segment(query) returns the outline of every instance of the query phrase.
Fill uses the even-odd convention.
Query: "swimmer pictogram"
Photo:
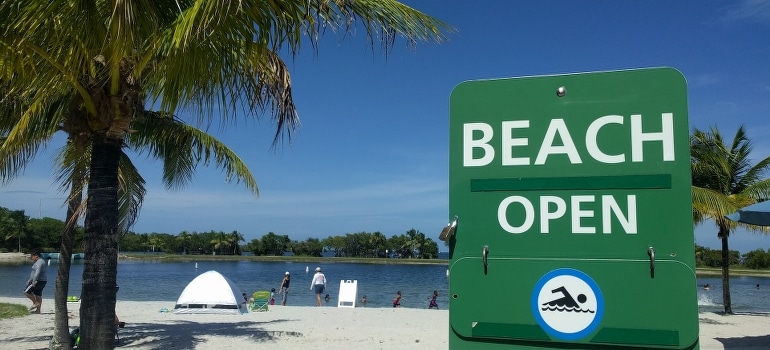
[[[547,302],[542,304],[541,311],[548,311],[581,312],[588,313],[595,313],[595,310],[581,308],[580,304],[586,303],[587,299],[586,294],[579,294],[576,301],[563,285],[560,287],[552,290],[553,294],[561,293],[563,297]]]

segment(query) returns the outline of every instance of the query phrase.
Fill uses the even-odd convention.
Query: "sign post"
[[[450,245],[450,349],[562,349],[616,347],[643,349],[698,349],[698,316],[695,272],[686,84],[683,76],[673,68],[646,69],[463,82],[454,89],[450,100],[450,215],[458,218],[441,235]]]

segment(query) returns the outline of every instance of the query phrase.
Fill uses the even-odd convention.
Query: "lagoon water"
[[[730,289],[732,306],[733,312],[740,313],[770,313],[770,277],[734,276],[730,276]],[[698,298],[699,310],[704,311],[723,312],[724,308],[722,302],[722,281],[720,276],[710,276],[706,277],[698,277]],[[705,284],[711,285],[709,290],[702,289]]]
[[[171,262],[120,260],[118,267],[119,300],[146,301],[168,301],[171,307],[187,284],[198,275],[210,270],[216,270],[230,279],[249,295],[258,290],[278,289],[285,272],[289,271],[292,277],[291,287],[287,305],[315,306],[315,295],[309,289],[315,266],[321,266],[328,280],[327,291],[331,298],[328,306],[336,306],[340,280],[358,280],[358,299],[366,294],[368,301],[367,307],[390,307],[397,291],[401,290],[403,294],[402,307],[427,308],[428,299],[436,289],[439,293],[438,303],[441,308],[447,308],[449,280],[446,265],[416,265],[339,263],[327,262],[319,263],[230,261]],[[731,276],[731,291],[733,311],[748,313],[770,313],[770,277]],[[697,277],[699,310],[719,312],[723,310],[722,303],[721,279],[717,276]],[[19,297],[30,271],[30,264],[22,265],[0,265],[0,296]],[[71,270],[69,295],[80,295],[83,262],[74,261]],[[57,264],[53,261],[48,268],[49,283],[44,292],[44,297],[52,297]],[[712,288],[706,291],[700,287],[708,283]],[[279,295],[276,302],[280,303]]]
[[[287,305],[306,306],[315,306],[315,294],[309,290],[315,267],[320,266],[327,278],[327,292],[331,299],[328,304],[336,307],[341,280],[358,280],[358,299],[367,295],[367,307],[392,307],[392,301],[398,290],[402,291],[404,298],[401,303],[403,307],[427,308],[429,298],[436,289],[439,293],[438,303],[441,309],[447,306],[448,279],[446,275],[447,265],[408,265],[392,264],[320,263],[226,261],[174,262],[129,261],[121,260],[118,265],[118,300],[149,301],[169,301],[171,308],[187,284],[200,274],[213,269],[228,278],[249,295],[258,290],[279,289],[281,280],[287,270],[291,275],[291,285]],[[19,297],[30,272],[31,264],[23,265],[0,265],[0,280],[5,282],[0,285],[0,295],[5,296]],[[82,262],[75,261],[71,268],[69,295],[80,295],[83,267]],[[48,268],[49,282],[44,291],[44,297],[52,297],[57,264],[52,262]],[[276,304],[280,303],[280,296],[276,295]]]

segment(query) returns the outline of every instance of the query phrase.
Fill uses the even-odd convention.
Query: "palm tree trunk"
[[[724,311],[726,315],[733,314],[731,306],[731,299],[729,281],[729,272],[730,260],[728,243],[729,231],[720,227],[720,236],[722,243],[722,250],[721,254],[722,260],[722,281],[723,297]]]
[[[82,298],[80,314],[80,331],[81,338],[80,349],[113,349],[116,330],[114,326],[116,297],[117,251],[118,225],[119,221],[118,206],[118,170],[122,141],[106,139],[96,135],[92,141],[92,155],[89,180],[84,242],[85,248],[85,257],[82,287]]]
[[[77,185],[73,184],[68,205],[67,216],[60,246],[60,258],[58,264],[54,301],[55,305],[54,332],[50,349],[71,349],[69,334],[68,311],[67,302],[69,279],[71,263],[71,257],[74,245],[74,239],[77,220],[75,214],[82,199],[82,193]]]

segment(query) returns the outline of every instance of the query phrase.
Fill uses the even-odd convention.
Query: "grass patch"
[[[23,316],[29,315],[29,311],[25,306],[17,304],[4,303],[0,303],[0,319],[4,319]]]
[[[764,277],[770,277],[770,270],[762,269],[748,269],[741,266],[737,265],[735,266],[731,266],[729,271],[731,276],[741,276]],[[721,276],[722,271],[721,268],[703,267],[697,267],[697,276],[712,276],[716,277]]]

